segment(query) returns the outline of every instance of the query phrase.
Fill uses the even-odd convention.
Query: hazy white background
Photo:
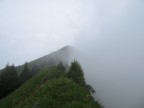
[[[74,45],[76,41],[81,41],[77,37],[87,38],[94,37],[95,39],[96,35],[95,34],[100,31],[100,28],[108,22],[113,16],[117,16],[123,12],[128,4],[128,0],[122,0],[118,1],[112,0],[107,1],[107,0],[103,1],[93,0],[20,0],[22,1],[16,0],[0,0],[0,54],[0,68],[2,68],[8,63],[6,62],[14,63],[17,65],[44,55],[61,47],[67,45]]]
[[[106,107],[107,108],[144,108],[144,88],[143,84],[144,80],[144,15],[144,0],[20,0],[0,0],[0,68],[3,68],[7,62],[13,63],[17,65],[22,64],[26,61],[30,61],[39,57],[47,54],[66,45],[71,45],[76,47],[78,55],[77,58],[81,63],[84,69],[87,81],[94,86],[97,92],[97,96]]]

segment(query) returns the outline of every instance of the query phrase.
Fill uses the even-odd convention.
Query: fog
[[[20,0],[1,0],[0,3],[0,63],[0,68],[3,68],[8,61],[17,65],[22,64],[26,61],[30,61],[47,54],[63,46],[68,45],[73,45],[76,49],[76,57],[82,65],[85,75],[87,82],[91,84],[95,88],[96,92],[95,97],[107,108],[144,108],[144,88],[143,84],[144,80],[144,37],[144,1],[142,0],[72,0],[67,1],[65,0]]]
[[[80,33],[84,36],[79,39],[76,45],[77,47],[77,51],[79,56],[77,57],[84,69],[87,81],[95,88],[96,92],[96,97],[103,103],[106,108],[143,108],[144,106],[143,101],[144,103],[144,88],[143,84],[144,80],[144,41],[144,29],[143,31],[144,25],[144,2],[139,0],[137,1],[128,1],[126,5],[120,10],[115,12],[111,14],[112,10],[108,13],[109,10],[105,10],[104,14],[106,14],[102,20],[95,20],[95,16],[91,21],[91,24],[84,28]],[[97,32],[97,22],[102,24]]]

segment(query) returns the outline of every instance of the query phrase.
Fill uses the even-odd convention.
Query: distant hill
[[[74,48],[71,46],[66,46],[60,49],[45,56],[39,58],[30,62],[28,62],[28,65],[30,69],[34,66],[38,66],[40,68],[46,68],[50,66],[56,65],[60,62],[61,62],[65,65],[71,64],[70,63],[73,58]],[[17,66],[17,70],[20,72],[23,68],[23,65],[19,66]]]

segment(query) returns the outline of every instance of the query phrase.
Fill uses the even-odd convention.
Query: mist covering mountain
[[[20,69],[22,69],[22,75],[21,73],[17,80],[16,80],[9,77],[11,81],[9,83],[9,78],[8,80],[6,75],[2,74],[1,73],[0,80],[0,85],[4,85],[7,84],[9,85],[14,81],[20,82],[20,86],[15,89],[10,93],[5,96],[0,98],[0,108],[53,108],[103,108],[101,103],[93,98],[92,94],[96,93],[92,86],[86,83],[82,67],[81,66],[78,61],[74,60],[69,65],[68,63],[72,60],[74,48],[70,46],[65,46],[59,50],[31,62],[30,62],[18,67],[20,73]],[[26,76],[30,73],[32,69],[29,69],[34,66],[35,66],[39,67],[39,71],[37,71],[34,75],[29,77],[24,77]],[[7,72],[6,74],[11,71],[11,67],[10,69],[8,64],[7,67],[1,72],[3,73]],[[12,88],[11,86],[8,86],[8,89],[4,87],[5,90],[9,90],[9,87]],[[2,92],[0,88],[0,97],[3,90]],[[15,71],[15,67],[13,64],[13,68]],[[5,83],[3,79],[7,80]],[[14,75],[9,75],[7,76],[12,76]],[[21,84],[21,80],[25,82],[22,82]],[[15,73],[16,75],[16,70]],[[3,81],[4,83],[2,84]]]
[[[58,64],[61,60],[61,62],[70,63],[70,62],[72,58],[71,58],[73,51],[73,47],[71,46],[66,46],[60,49],[45,56],[30,62],[30,63],[28,64],[33,65],[31,64],[36,65],[34,64],[38,65],[42,65],[43,64],[47,65]]]
[[[40,66],[40,68],[46,68],[53,65],[58,63],[61,58],[65,60],[69,58],[61,52],[55,52],[49,55],[43,57],[39,59],[35,60],[34,59],[39,57],[59,48],[60,46],[71,45],[76,47],[77,49],[75,58],[79,61],[83,68],[85,75],[86,81],[94,87],[96,91],[96,97],[98,97],[105,106],[105,108],[144,108],[144,88],[143,84],[144,80],[144,22],[144,0],[66,0],[21,0],[23,1],[15,0],[1,0],[0,3],[0,51],[1,51],[0,58],[0,69],[4,67],[8,61],[17,65],[22,65],[17,67],[17,69],[20,73],[23,69],[23,63],[28,60],[30,70],[34,66]],[[66,64],[64,60],[65,66]]]
[[[39,58],[30,62],[28,62],[28,65],[30,69],[34,66],[38,66],[40,68],[45,68],[56,65],[60,62],[62,62],[65,66],[70,65],[70,64],[72,60],[73,58],[74,60],[74,48],[71,46],[65,46],[61,48],[60,49],[49,54],[45,56]],[[22,64],[22,66],[18,66],[17,69],[19,71],[21,71],[23,66]]]

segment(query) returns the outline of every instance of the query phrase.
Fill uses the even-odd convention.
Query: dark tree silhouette
[[[66,70],[66,69],[62,62],[59,62],[58,67],[57,65],[57,69],[64,71]]]
[[[27,61],[24,65],[24,67],[22,73],[20,75],[20,80],[21,84],[25,83],[27,80],[31,78],[31,74],[29,69],[28,66]]]
[[[16,69],[14,65],[10,66],[8,65],[10,64],[7,64],[4,70],[1,72],[0,77],[0,99],[6,96],[15,90],[19,85],[18,75]]]
[[[82,86],[85,86],[86,85],[83,71],[79,63],[77,62],[79,61],[74,60],[71,64],[68,74],[68,78],[72,79],[73,81]]]
[[[40,68],[36,65],[34,65],[31,70],[30,75],[31,73],[31,76],[35,75],[39,70],[40,72]]]
[[[79,63],[77,62],[79,61],[74,60],[71,64],[69,71],[67,75],[69,76],[67,77],[73,80],[73,81],[82,86],[86,88],[89,92],[89,93],[93,93],[91,94],[95,93],[95,91],[91,85],[86,84],[83,71]]]

